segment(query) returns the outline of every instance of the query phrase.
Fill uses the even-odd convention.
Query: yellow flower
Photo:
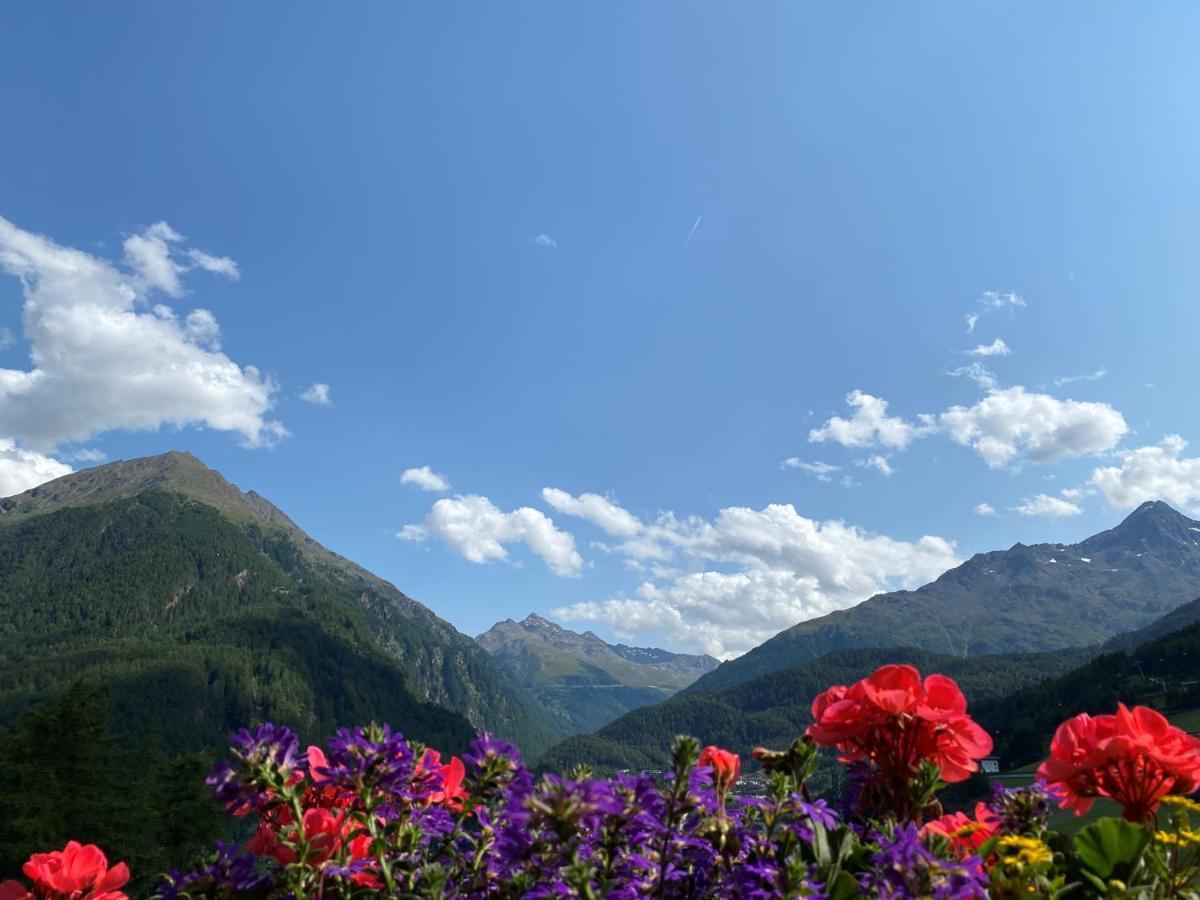
[[[997,844],[997,849],[1002,862],[1006,865],[1015,865],[1023,867],[1031,867],[1049,863],[1052,859],[1052,854],[1048,846],[1038,839],[1014,835],[1008,835],[1000,838]]]
[[[1161,831],[1155,832],[1155,838],[1159,843],[1170,846],[1183,847],[1191,847],[1200,845],[1200,831],[1182,828],[1175,832]]]

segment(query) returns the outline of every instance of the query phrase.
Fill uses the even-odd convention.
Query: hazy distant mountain
[[[840,648],[906,646],[959,656],[1053,649],[1098,644],[1119,633],[1138,629],[1200,595],[1200,522],[1189,519],[1161,501],[1143,503],[1119,525],[1076,544],[1017,544],[1008,550],[978,554],[923,588],[877,595],[852,608],[798,624],[738,658],[725,663],[690,686],[687,692],[722,689]]]
[[[254,492],[243,493],[188,453],[172,453],[81,470],[0,502],[0,718],[80,677],[112,687],[115,704],[148,716],[157,711],[180,732],[192,728],[196,740],[254,719],[283,715],[299,728],[322,728],[385,717],[406,733],[466,735],[469,723],[518,740],[536,750],[552,737],[531,696],[512,684],[481,647],[395,587],[315,542],[273,505]]]
[[[655,648],[641,648],[608,644],[590,631],[580,634],[532,614],[519,623],[507,618],[476,639],[509,675],[538,698],[573,733],[595,730],[630,710],[664,700],[719,664],[713,657],[678,654]]]

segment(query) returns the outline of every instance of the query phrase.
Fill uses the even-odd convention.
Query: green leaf
[[[1114,878],[1128,882],[1139,864],[1151,838],[1150,832],[1139,825],[1121,819],[1105,818],[1083,828],[1077,835],[1074,842],[1078,858],[1084,869],[1106,882]]]
[[[831,900],[852,900],[852,898],[861,898],[863,894],[858,881],[848,872],[842,871],[826,887],[827,897]]]

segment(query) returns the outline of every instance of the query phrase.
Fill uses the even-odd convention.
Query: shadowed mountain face
[[[1200,594],[1200,524],[1161,502],[1146,502],[1116,527],[1075,544],[1016,545],[1008,550],[979,554],[920,589],[877,595],[852,608],[798,624],[696,681],[687,691],[719,690],[842,648],[908,646],[956,656],[1047,650],[1098,644],[1119,633],[1141,628]]]
[[[519,685],[527,689],[573,733],[595,730],[630,710],[662,701],[718,665],[713,657],[676,654],[656,648],[640,648],[608,644],[590,631],[580,634],[532,614],[519,623],[507,618],[476,639]]]
[[[117,669],[138,681],[143,694],[157,691],[151,651],[137,643],[146,640],[189,658],[183,680],[202,678],[226,686],[253,707],[255,694],[267,680],[311,699],[294,710],[322,724],[344,714],[398,714],[380,700],[390,691],[435,712],[454,711],[475,726],[521,741],[534,753],[553,736],[531,697],[511,683],[479,645],[390,584],[316,543],[275,506],[253,492],[242,492],[188,453],[175,453],[120,462],[76,472],[0,502],[0,649],[0,705],[11,711],[49,691],[58,682],[82,674],[102,682]],[[337,637],[346,645],[338,658],[312,659],[320,641]],[[226,649],[196,662],[199,648],[235,646],[228,666],[214,662]],[[359,655],[381,669],[375,678],[357,685]],[[321,692],[332,690],[354,699],[354,703],[321,707]],[[28,672],[35,661],[44,672],[37,680]]]

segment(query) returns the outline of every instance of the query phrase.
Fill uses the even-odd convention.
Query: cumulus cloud
[[[990,345],[977,345],[974,349],[966,351],[968,355],[978,357],[1009,356],[1011,351],[1007,344],[1000,338],[996,338]]]
[[[1062,518],[1074,516],[1079,514],[1083,511],[1078,505],[1068,500],[1045,494],[1039,494],[1031,498],[1027,498],[1014,508],[1019,515],[1029,517]]]
[[[155,293],[177,298],[184,294],[180,276],[195,266],[234,276],[237,266],[221,257],[192,258],[181,244],[184,238],[165,223],[158,223],[124,241],[126,270],[91,254],[58,245],[46,237],[27,232],[0,217],[0,270],[20,280],[24,296],[24,331],[30,347],[30,369],[0,369],[0,433],[34,450],[47,451],[61,443],[83,440],[112,429],[141,430],[198,425],[240,434],[248,446],[270,444],[289,433],[281,423],[268,418],[277,386],[252,366],[240,366],[218,350],[219,331],[215,317],[208,310],[193,310],[181,320],[167,304],[149,305]]]
[[[879,444],[899,449],[907,447],[910,442],[926,430],[926,423],[919,425],[887,415],[888,402],[855,389],[846,398],[847,404],[854,409],[854,414],[848,419],[833,415],[822,427],[809,430],[809,440],[813,442],[832,441],[848,447],[867,447]]]
[[[550,518],[534,508],[524,507],[508,512],[501,511],[487,498],[476,494],[437,500],[422,524],[405,526],[397,535],[401,540],[421,542],[431,539],[439,539],[471,562],[482,564],[492,560],[508,560],[507,545],[522,544],[544,561],[555,574],[565,577],[578,576],[583,564],[571,534],[559,530]]]
[[[909,542],[869,533],[839,521],[818,522],[800,515],[791,504],[771,504],[759,510],[740,507],[723,508],[712,521],[664,514],[620,547],[620,552],[660,562],[678,560],[692,571],[643,582],[633,595],[575,604],[554,611],[567,620],[603,622],[625,639],[663,634],[701,651],[724,657],[738,654],[798,622],[850,606],[882,590],[922,585],[958,562],[953,543],[931,535]]]
[[[545,502],[559,512],[583,519],[595,525],[608,534],[619,537],[631,537],[639,533],[642,527],[641,522],[629,512],[604,496],[593,493],[585,493],[576,497],[560,489],[548,487],[543,489],[542,495]]]
[[[1192,511],[1200,508],[1200,457],[1187,457],[1183,455],[1188,443],[1180,436],[1175,434],[1166,436],[1159,445],[1145,446],[1118,454],[1120,465],[1095,468],[1089,480],[1090,486],[1099,493],[1111,508],[1129,508],[1148,500],[1161,500]]]
[[[71,473],[73,469],[63,462],[35,452],[19,448],[12,440],[0,439],[0,496],[6,497],[18,494],[52,479]]]
[[[558,244],[554,238],[544,233],[539,233],[532,241],[538,246],[546,248],[557,248]]]
[[[402,484],[412,485],[422,490],[434,492],[444,492],[450,489],[450,484],[445,477],[433,471],[429,465],[425,465],[418,467],[405,469],[400,478]]]
[[[974,513],[979,516],[984,517],[992,517],[997,515],[996,511],[988,502],[981,502],[974,507]]]
[[[820,461],[804,461],[797,457],[791,457],[782,461],[780,468],[785,470],[789,469],[802,471],[814,477],[823,482],[831,482],[833,474],[841,470],[840,466]]]
[[[990,467],[1003,467],[1021,458],[1043,463],[1110,450],[1127,433],[1128,427],[1122,415],[1106,403],[1060,400],[1049,395],[1029,392],[1018,386],[993,392],[972,407],[955,406],[940,415],[939,422],[953,440],[976,451]]]
[[[324,383],[314,383],[299,395],[300,399],[312,404],[322,406],[328,406],[332,403],[329,385]]]

